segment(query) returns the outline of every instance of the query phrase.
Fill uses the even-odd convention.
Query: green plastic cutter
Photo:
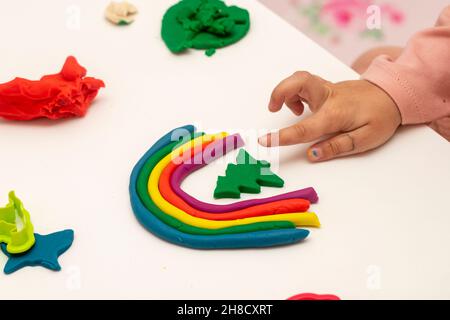
[[[21,200],[16,197],[14,191],[9,192],[9,203],[4,207],[0,209],[0,243],[5,242],[7,245],[6,250],[12,254],[17,254],[26,252],[34,245],[35,241],[33,224],[32,226],[29,212],[24,208]],[[22,227],[19,229],[16,222],[17,216],[19,217],[22,223]]]

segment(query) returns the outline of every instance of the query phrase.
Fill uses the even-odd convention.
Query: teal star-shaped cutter
[[[74,239],[74,231],[69,229],[45,235],[42,235],[35,233],[35,245],[28,251],[21,254],[11,254],[6,251],[6,245],[1,243],[1,250],[7,255],[8,260],[4,268],[4,274],[10,274],[24,267],[31,266],[42,266],[51,270],[58,271],[62,269],[58,261],[58,257],[70,248]]]

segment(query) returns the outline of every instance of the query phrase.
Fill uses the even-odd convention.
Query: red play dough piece
[[[40,80],[35,81],[22,78],[16,78],[9,82],[0,85],[0,117],[10,120],[30,120],[38,118],[48,118],[54,120],[62,118],[75,117],[80,117],[85,115],[92,101],[96,96],[100,88],[105,86],[103,81],[90,77],[85,77],[86,73],[86,69],[78,64],[77,60],[73,56],[69,56],[66,60],[61,72],[57,74],[43,76]]]
[[[341,300],[340,298],[334,295],[328,294],[318,295],[320,294],[306,293],[301,293],[303,294],[298,294],[287,299],[288,300]]]
[[[304,212],[308,210],[310,205],[310,201],[303,199],[293,199],[281,200],[269,203],[249,207],[244,209],[222,213],[213,213],[202,211],[192,207],[188,204],[173,191],[170,184],[170,178],[175,169],[182,163],[179,158],[185,159],[187,158],[191,158],[196,154],[201,152],[213,141],[208,141],[202,144],[202,150],[195,149],[195,154],[192,149],[191,149],[182,154],[177,158],[173,159],[163,170],[158,184],[160,193],[164,198],[168,202],[193,216],[205,219],[214,220],[232,220],[258,216],[287,213],[300,212]]]

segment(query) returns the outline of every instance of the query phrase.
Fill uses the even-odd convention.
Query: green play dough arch
[[[189,48],[204,49],[208,51],[208,55],[212,55],[214,49],[224,47],[235,43],[244,37],[248,33],[250,26],[250,18],[247,10],[234,6],[227,6],[222,0],[183,0],[168,9],[163,18],[162,25],[161,35],[169,50],[176,54],[184,51]]]
[[[175,147],[180,145],[179,142],[174,142],[159,150],[151,157],[150,157],[143,167],[137,179],[137,192],[139,197],[146,208],[155,214],[155,216],[166,224],[182,232],[191,234],[204,235],[230,234],[239,233],[244,233],[256,231],[278,229],[292,229],[297,227],[292,222],[286,221],[260,222],[218,229],[208,229],[200,228],[186,224],[162,211],[152,200],[148,193],[148,180],[151,172],[158,162],[168,154],[173,151]],[[192,138],[201,135],[197,133],[190,136]]]

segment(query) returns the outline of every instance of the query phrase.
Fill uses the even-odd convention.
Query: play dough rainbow
[[[186,161],[197,164],[200,158],[200,166],[188,168],[191,172],[243,144],[238,135],[228,136],[224,133],[216,135],[204,135],[196,132],[194,126],[186,126],[171,131],[154,144],[134,167],[130,180],[130,196],[134,213],[143,226],[160,238],[182,246],[201,249],[230,248],[263,247],[291,244],[302,240],[308,236],[310,231],[296,228],[296,226],[320,226],[319,220],[313,212],[305,212],[309,207],[309,203],[317,201],[317,196],[312,188],[300,191],[296,194],[304,194],[305,198],[296,198],[291,192],[289,197],[259,199],[257,202],[245,201],[238,202],[230,206],[218,206],[220,212],[210,211],[208,207],[216,205],[202,206],[200,201],[201,208],[194,206],[179,195],[179,182],[188,175],[184,172],[177,179],[173,179],[174,172],[185,165]]]

